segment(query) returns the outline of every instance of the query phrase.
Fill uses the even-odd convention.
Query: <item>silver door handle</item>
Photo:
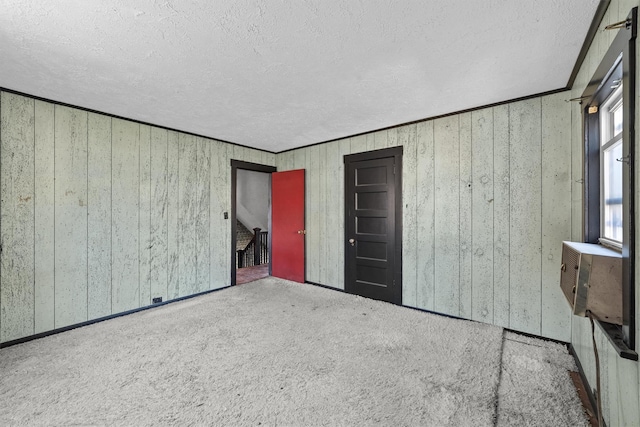
[[[355,239],[351,238],[350,240],[349,238],[349,244],[350,242],[351,246],[354,246],[355,244]]]

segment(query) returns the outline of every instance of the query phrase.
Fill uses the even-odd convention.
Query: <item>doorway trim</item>
[[[231,166],[231,232],[231,286],[236,285],[236,256],[237,234],[237,222],[236,213],[237,205],[237,170],[240,169],[268,173],[270,174],[277,171],[276,167],[231,159]]]
[[[398,284],[395,298],[397,305],[402,305],[403,282],[402,281],[402,235],[403,231],[402,202],[403,198],[402,189],[402,168],[403,146],[388,148],[353,154],[348,154],[344,155],[343,160],[345,165],[344,172],[344,270],[344,276],[345,292],[354,294],[355,291],[349,282],[348,262],[349,242],[348,244],[349,216],[349,206],[347,205],[348,195],[348,167],[349,163],[365,160],[373,160],[394,157],[395,172],[394,177],[394,184],[396,197],[394,211],[395,209],[394,273],[393,277],[396,284]]]

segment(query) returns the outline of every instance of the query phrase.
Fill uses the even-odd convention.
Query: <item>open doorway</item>
[[[271,245],[271,173],[277,171],[274,167],[232,160],[232,207],[231,211],[232,229],[232,252],[231,281],[232,285],[245,283],[270,275]]]

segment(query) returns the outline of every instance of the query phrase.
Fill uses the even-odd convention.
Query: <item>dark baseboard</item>
[[[595,408],[597,408],[597,404],[595,396],[592,390],[588,380],[584,372],[582,365],[572,344],[568,343],[567,346],[571,355],[572,355],[578,369],[578,372],[588,398],[588,400],[591,406],[590,410],[595,414]],[[600,427],[606,427],[606,423],[603,419],[604,426]]]
[[[182,297],[126,311],[79,323],[20,338],[2,343],[0,343],[0,349],[53,335],[108,320],[132,314],[169,304],[180,301],[208,294],[229,288],[231,286],[226,286],[221,288],[202,292],[195,294]]]
[[[327,289],[337,291],[344,293],[346,293],[346,291],[342,289],[329,286],[314,282],[306,281],[305,279],[305,283],[308,284],[315,286],[321,287]]]

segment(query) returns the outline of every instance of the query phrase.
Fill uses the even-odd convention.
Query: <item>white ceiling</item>
[[[277,152],[296,147],[565,87],[598,5],[599,0],[306,0],[302,1],[232,0],[158,1],[145,0],[0,0],[0,87],[145,122]]]

